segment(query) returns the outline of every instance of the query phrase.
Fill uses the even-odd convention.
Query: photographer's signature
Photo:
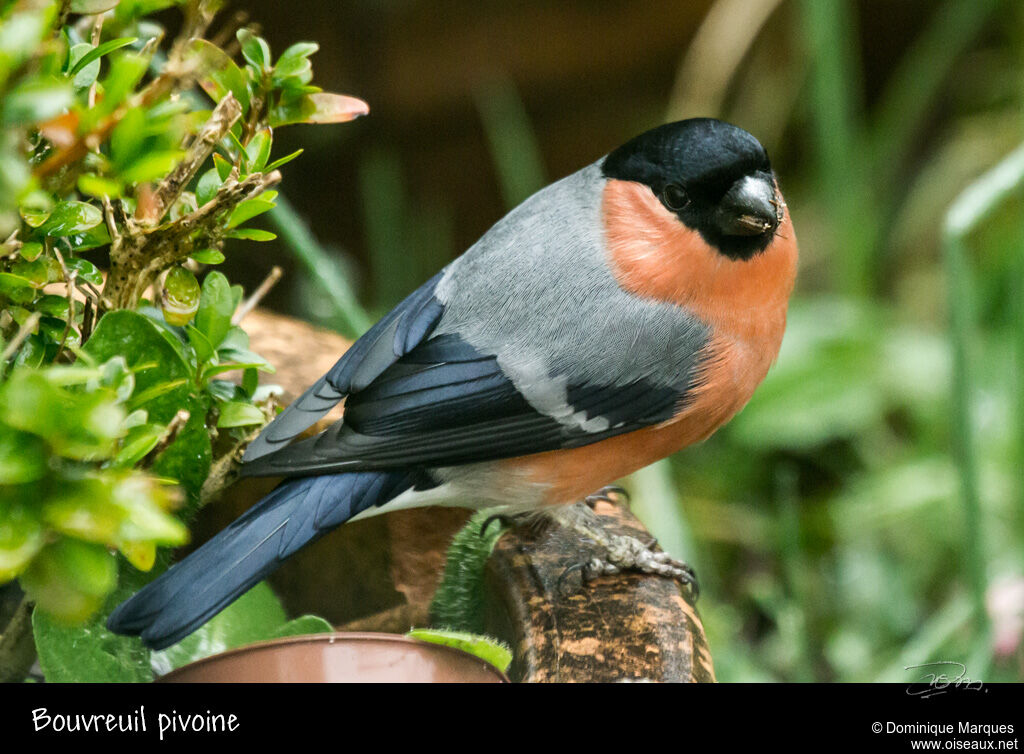
[[[931,669],[922,673],[921,677],[910,685],[907,689],[908,695],[926,698],[942,694],[951,689],[958,690],[983,691],[983,683],[979,680],[973,680],[968,677],[966,666],[962,663],[954,661],[937,661],[915,665],[905,666],[905,670]]]

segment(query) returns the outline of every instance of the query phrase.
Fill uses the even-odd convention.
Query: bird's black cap
[[[743,129],[715,119],[699,118],[666,124],[641,134],[609,154],[602,164],[603,174],[609,178],[639,182],[649,187],[658,199],[688,226],[699,232],[707,242],[731,258],[747,259],[764,250],[770,242],[780,219],[772,169],[767,153],[757,139]]]

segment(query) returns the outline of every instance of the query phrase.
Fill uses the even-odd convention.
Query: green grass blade
[[[321,246],[300,216],[295,211],[282,193],[276,200],[277,206],[267,214],[287,247],[301,261],[309,275],[325,293],[335,315],[337,328],[349,337],[357,337],[370,327],[372,320],[360,304],[348,280],[333,255]]]
[[[475,99],[497,172],[504,202],[508,208],[514,207],[546,184],[545,171],[541,154],[532,125],[521,98],[511,80],[503,78],[493,81],[476,91]]]

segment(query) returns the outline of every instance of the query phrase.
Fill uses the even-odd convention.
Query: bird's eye
[[[662,192],[661,199],[664,205],[669,209],[673,211],[680,211],[688,205],[690,200],[685,190],[680,185],[672,183],[665,186]]]

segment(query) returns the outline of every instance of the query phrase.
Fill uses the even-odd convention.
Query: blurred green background
[[[282,155],[303,147],[307,157],[284,169],[286,192],[315,238],[285,212],[268,221],[283,236],[275,248],[228,255],[227,274],[250,289],[284,259],[287,277],[268,298],[269,306],[354,334],[478,238],[502,214],[534,190],[595,160],[636,133],[670,119],[718,116],[752,131],[768,148],[790,207],[802,250],[798,288],[779,362],[745,411],[711,440],[633,476],[634,508],[666,547],[696,566],[705,590],[700,604],[719,680],[917,681],[924,671],[905,667],[943,660],[963,662],[970,679],[1024,680],[1024,204],[1019,186],[1024,136],[1024,4],[1016,0],[718,0],[714,2],[367,0],[234,3],[263,24],[263,33],[278,51],[297,38],[320,42],[316,65],[320,85],[367,99],[372,115],[345,129],[291,129],[276,135]],[[946,215],[963,190],[1002,163],[960,207],[977,215],[966,229]]]

